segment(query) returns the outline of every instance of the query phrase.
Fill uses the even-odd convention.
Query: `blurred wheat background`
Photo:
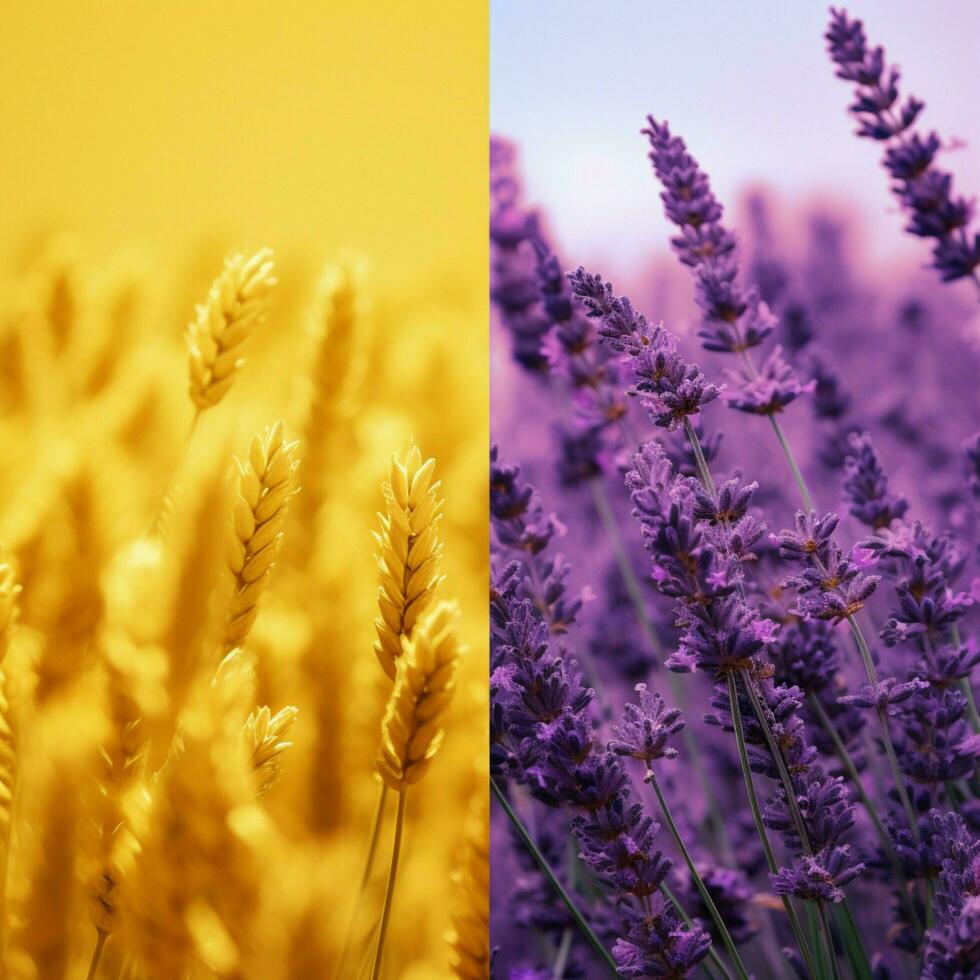
[[[486,277],[486,9],[450,3],[98,3],[3,4],[0,37],[0,605],[0,930],[2,974],[20,978],[117,977],[486,977],[487,376]],[[398,811],[405,820],[383,957],[374,965]],[[365,864],[374,827],[377,841],[369,873]]]

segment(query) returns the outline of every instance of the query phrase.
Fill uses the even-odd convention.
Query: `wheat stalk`
[[[433,483],[435,460],[431,458],[423,462],[420,450],[413,444],[403,458],[392,457],[387,481],[382,486],[387,513],[378,515],[381,527],[375,538],[380,550],[377,559],[380,581],[378,592],[379,615],[375,622],[377,639],[373,649],[388,678],[395,679],[396,665],[402,653],[402,639],[411,635],[414,626],[430,603],[436,588],[442,580],[439,570],[442,545],[437,535],[443,501],[438,497],[439,482]]]
[[[262,800],[281,775],[282,753],[293,744],[285,739],[298,714],[298,708],[289,705],[272,716],[269,706],[263,706],[249,714],[244,727],[244,734],[251,760],[256,786],[257,797]]]
[[[3,664],[9,646],[10,638],[17,615],[16,597],[21,588],[15,582],[12,567],[4,561],[0,554],[0,965],[3,961],[3,942],[6,930],[5,912],[6,902],[6,882],[18,758],[15,725],[8,696],[6,671]]]
[[[253,696],[254,673],[248,659],[237,649],[223,659],[209,681],[198,685],[182,718],[183,724],[174,750],[150,787],[151,801],[131,882],[131,934],[136,953],[150,976],[184,976],[193,964],[203,962],[215,975],[238,978],[247,960],[249,936],[259,899],[259,836],[264,826],[255,806],[251,771],[241,733],[242,708]]]
[[[278,281],[273,274],[273,252],[267,248],[262,248],[248,259],[243,254],[235,254],[226,259],[222,273],[214,280],[205,303],[196,308],[196,317],[189,326],[187,334],[191,397],[200,412],[220,402],[233,383],[236,373],[243,365],[242,346],[253,329],[267,314],[272,291]]]
[[[489,851],[488,794],[482,789],[474,802],[467,822],[462,856],[453,876],[457,897],[457,904],[452,914],[453,928],[447,937],[451,949],[450,966],[454,974],[462,980],[486,980],[489,976],[489,880],[490,876]]]
[[[281,549],[283,537],[282,531],[290,499],[296,492],[296,471],[299,464],[295,452],[297,443],[284,441],[284,423],[280,420],[262,435],[253,437],[246,461],[237,461],[239,475],[227,540],[226,560],[234,580],[234,590],[224,631],[223,647],[226,652],[244,645],[258,612],[258,604]]]
[[[453,603],[441,602],[421,621],[405,644],[405,655],[399,659],[396,681],[382,723],[381,743],[375,762],[377,771],[388,787],[400,792],[421,779],[441,745],[443,733],[439,723],[455,691],[455,674],[462,648],[456,633],[457,606]]]

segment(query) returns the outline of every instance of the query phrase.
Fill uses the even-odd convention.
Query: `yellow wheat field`
[[[480,346],[476,311],[451,294],[387,295],[373,291],[370,261],[347,253],[307,279],[265,248],[214,257],[187,276],[125,255],[99,266],[69,238],[54,236],[4,281],[0,313],[3,481],[0,485],[0,680],[0,853],[3,967],[14,978],[84,977],[93,962],[98,977],[426,977],[486,975],[486,543],[480,358],[458,356]],[[388,872],[396,832],[400,851],[396,880]]]
[[[399,809],[404,817],[378,975],[388,980],[486,976],[487,379],[486,246],[487,17],[485,3],[317,0],[172,2],[0,0],[0,812],[0,977],[83,980],[97,955],[97,978],[371,978],[374,968]]]

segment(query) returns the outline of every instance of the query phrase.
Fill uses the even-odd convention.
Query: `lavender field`
[[[596,247],[576,256],[559,238],[560,215],[546,213],[525,186],[523,154],[542,158],[530,137],[494,136],[490,146],[491,424],[491,946],[498,978],[662,977],[967,978],[980,976],[980,722],[976,705],[978,550],[980,542],[980,239],[973,200],[980,179],[973,145],[948,164],[958,134],[932,131],[930,99],[954,98],[935,77],[936,92],[909,90],[874,27],[840,9],[811,40],[823,57],[825,99],[839,103],[839,132],[826,138],[875,159],[898,241],[884,248],[874,204],[856,207],[846,189],[790,199],[774,190],[779,174],[720,200],[725,153],[704,158],[672,112],[671,91],[651,95],[648,119],[636,118],[635,153],[649,155],[649,191],[634,202],[631,237],[660,214],[670,223],[669,240],[651,235],[639,253],[595,268]]]

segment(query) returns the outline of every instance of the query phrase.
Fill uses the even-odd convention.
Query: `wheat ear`
[[[272,291],[276,284],[272,250],[263,248],[247,259],[243,254],[235,254],[226,259],[222,273],[214,280],[205,303],[197,307],[196,317],[188,327],[187,342],[189,354],[190,394],[199,412],[219,403],[231,386],[237,372],[243,365],[242,346],[253,329],[267,314]]]
[[[467,820],[463,850],[452,879],[456,889],[457,903],[452,915],[453,928],[447,938],[450,948],[450,966],[455,976],[463,980],[486,980],[489,976],[489,880],[490,874],[489,853],[488,796],[485,789],[479,792]]]
[[[317,286],[312,325],[317,345],[310,376],[312,389],[304,433],[305,469],[320,479],[326,479],[325,467],[330,448],[327,443],[336,433],[336,423],[344,417],[355,374],[354,342],[356,329],[362,317],[363,263],[351,258],[346,258],[325,268]],[[321,500],[321,494],[315,494],[315,504]]]
[[[405,655],[399,659],[396,681],[382,723],[381,745],[376,758],[376,769],[388,787],[400,792],[421,779],[441,745],[443,733],[439,723],[455,691],[455,674],[462,648],[456,633],[457,608],[454,603],[441,602],[421,621],[405,644]]]
[[[282,753],[293,744],[285,739],[298,714],[298,708],[289,705],[273,715],[268,706],[263,706],[249,714],[244,727],[244,734],[251,759],[256,788],[257,797],[262,800],[281,775]]]
[[[438,497],[439,482],[433,482],[435,459],[423,460],[420,450],[413,444],[402,459],[393,455],[387,480],[382,487],[386,505],[386,514],[379,514],[381,530],[374,535],[380,550],[377,557],[380,579],[378,594],[379,615],[375,622],[377,637],[374,647],[379,662],[390,679],[396,678],[396,664],[402,653],[402,639],[410,636],[415,624],[430,603],[436,588],[442,580],[438,567],[443,547],[437,535],[443,501]]]
[[[281,549],[283,537],[282,531],[290,499],[296,492],[296,471],[299,464],[295,451],[297,442],[285,442],[282,420],[252,439],[246,461],[237,461],[239,473],[237,488],[227,539],[227,563],[234,580],[234,591],[225,627],[223,648],[225,652],[244,645],[258,612],[258,604]]]

